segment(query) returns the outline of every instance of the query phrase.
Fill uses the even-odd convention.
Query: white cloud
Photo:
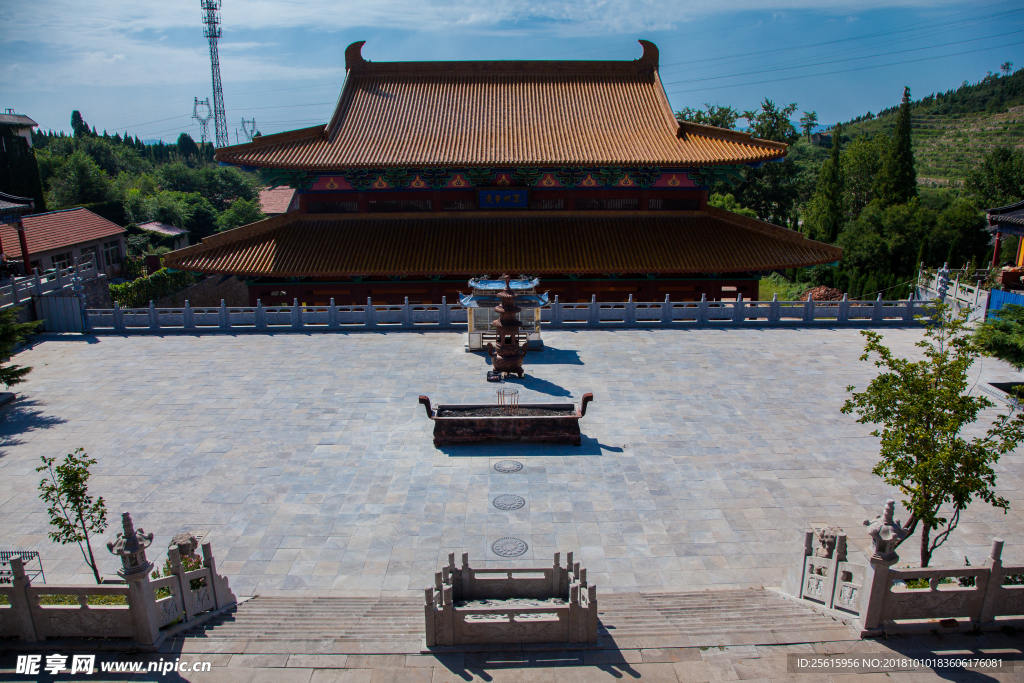
[[[401,29],[423,33],[501,34],[566,37],[617,34],[641,37],[645,32],[671,29],[705,15],[750,10],[782,10],[808,8],[818,12],[834,11],[842,15],[871,8],[848,0],[780,0],[767,9],[761,0],[679,0],[672,2],[661,0],[522,0],[513,4],[505,0],[375,0],[371,2],[347,0],[226,0],[222,12],[224,30],[222,68],[225,79],[254,80],[321,78],[334,75],[334,69],[287,64],[292,57],[264,49],[273,45],[276,30],[340,31],[360,27],[372,29]],[[201,34],[201,11],[196,0],[127,3],[99,0],[84,4],[75,0],[39,0],[33,5],[32,22],[23,22],[18,14],[6,13],[0,18],[0,46],[4,46],[6,64],[0,68],[0,84],[9,88],[139,84],[156,85],[195,81],[196,74],[208,70],[208,56]],[[255,31],[257,40],[230,42],[232,30]],[[898,0],[903,5],[926,5],[930,0]],[[892,7],[892,3],[875,0],[878,7]],[[193,38],[183,39],[183,31],[192,32]],[[366,53],[374,59],[372,46]]]

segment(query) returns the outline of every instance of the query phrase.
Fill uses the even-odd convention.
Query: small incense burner
[[[495,374],[500,378],[500,373],[515,374],[520,378],[524,376],[523,359],[528,350],[519,344],[519,332],[522,323],[515,316],[521,309],[516,304],[516,297],[510,286],[510,276],[504,275],[505,288],[497,295],[500,301],[499,305],[494,309],[499,315],[499,319],[493,323],[497,334],[497,345],[488,342],[486,348],[492,362],[492,371],[487,374],[489,379]]]

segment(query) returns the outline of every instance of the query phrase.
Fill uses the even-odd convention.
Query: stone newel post
[[[898,561],[899,557],[895,551],[896,545],[907,535],[899,521],[893,521],[895,501],[891,499],[886,502],[884,512],[873,520],[864,521],[873,544],[874,551],[869,560],[870,565],[866,573],[865,582],[866,591],[862,595],[860,610],[860,621],[865,629],[879,628],[883,614],[885,599],[890,587],[889,568]]]
[[[145,534],[142,528],[136,531],[129,512],[122,513],[123,532],[118,534],[116,540],[107,544],[108,550],[122,558],[122,566],[117,573],[128,582],[128,601],[136,639],[140,644],[153,645],[159,637],[159,625],[155,602],[155,594],[149,579],[149,573],[154,567],[153,563],[147,560],[145,550],[153,542],[153,533]]]

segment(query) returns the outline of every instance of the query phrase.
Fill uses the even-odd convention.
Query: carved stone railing
[[[441,329],[464,330],[468,318],[466,309],[458,304],[448,304],[444,298],[440,304],[416,304],[407,302],[397,305],[373,304],[339,306],[332,301],[327,305],[300,305],[296,299],[291,306],[264,306],[258,301],[255,307],[222,306],[170,308],[158,307],[151,303],[148,308],[86,309],[87,327],[91,333],[174,332],[235,332],[368,330],[373,331]],[[589,303],[560,303],[557,296],[551,304],[541,310],[542,324],[553,329],[674,328],[756,325],[842,325],[881,326],[914,324],[917,316],[925,315],[927,302],[913,300],[890,300],[854,301],[846,299],[833,302],[811,301],[748,301],[744,300],[675,302],[634,302],[631,294],[626,302],[599,302],[593,297]]]
[[[137,591],[131,583],[123,585],[32,585],[20,558],[10,560],[15,580],[9,585],[0,585],[0,595],[6,596],[8,605],[0,605],[0,636],[34,642],[50,639],[99,638],[126,639],[143,646],[157,646],[167,634],[160,630],[175,623],[186,624],[207,613],[232,605],[237,602],[224,576],[218,575],[210,544],[205,542],[202,546],[203,566],[198,570],[184,571],[177,547],[168,551],[172,572],[170,576],[154,580],[146,576],[136,578]],[[77,597],[79,606],[39,604],[44,595],[72,595]],[[89,605],[88,596],[124,596],[127,605]],[[156,599],[156,590],[167,589],[169,596]],[[194,580],[202,580],[202,585],[193,590],[190,583]]]
[[[33,296],[37,297],[49,293],[72,288],[75,276],[85,280],[97,277],[98,271],[91,257],[74,266],[68,268],[51,270],[41,274],[36,271],[33,275],[16,277],[0,281],[0,310],[31,300]]]
[[[453,552],[449,556],[449,564],[435,575],[435,587],[425,588],[425,639],[428,647],[462,645],[540,643],[596,643],[598,627],[596,586],[587,584],[586,571],[574,562],[570,551],[565,568],[560,566],[560,553],[555,553],[553,567],[514,569],[471,569],[466,552],[462,556],[462,567],[457,570]]]
[[[893,552],[903,530],[892,519],[893,501],[888,501],[885,515],[876,518],[869,528],[876,548],[867,565],[848,562],[846,555],[846,536],[840,529],[832,528],[805,532],[804,556],[783,587],[784,592],[808,604],[829,611],[836,617],[849,617],[865,634],[926,632],[938,628],[958,631],[997,630],[1008,624],[1024,625],[1024,585],[1003,585],[1007,576],[1024,574],[1024,566],[1004,567],[1001,560],[1003,540],[994,538],[990,554],[983,566],[956,568],[893,568],[899,557]],[[928,582],[928,588],[907,588],[907,582],[924,579]]]

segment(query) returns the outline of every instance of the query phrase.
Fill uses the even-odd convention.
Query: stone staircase
[[[250,599],[234,609],[187,631],[160,649],[192,652],[297,653],[322,654],[419,653],[423,648],[423,610],[421,598],[265,597]],[[841,622],[821,615],[779,595],[762,590],[725,590],[721,591],[599,595],[599,649],[629,649],[824,642],[857,639],[857,633]],[[593,645],[558,645],[558,649],[593,649]]]

